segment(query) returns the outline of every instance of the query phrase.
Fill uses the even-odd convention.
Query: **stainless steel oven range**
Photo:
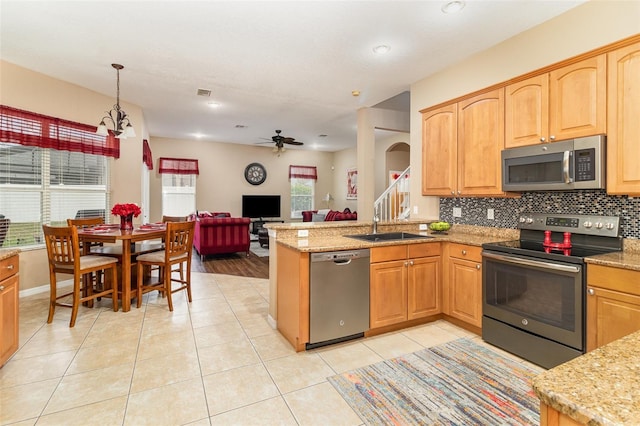
[[[618,217],[561,214],[527,213],[519,217],[520,240],[483,244],[483,310],[482,333],[483,340],[546,368],[551,368],[583,354],[586,347],[585,331],[586,308],[586,268],[584,257],[621,250],[622,244]]]

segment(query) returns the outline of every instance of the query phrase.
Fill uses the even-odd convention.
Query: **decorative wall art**
[[[347,171],[347,193],[346,200],[357,200],[357,168],[348,168]]]

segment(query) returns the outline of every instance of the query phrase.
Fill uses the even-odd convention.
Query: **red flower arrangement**
[[[122,216],[126,216],[133,215],[134,217],[138,217],[140,215],[141,211],[140,207],[136,204],[132,203],[125,203],[121,204],[115,204],[111,210],[112,215]]]

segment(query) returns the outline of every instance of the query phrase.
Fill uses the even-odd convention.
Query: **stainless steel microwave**
[[[605,135],[596,135],[551,143],[531,146],[506,149],[501,152],[502,166],[502,191],[540,191],[586,189],[605,189]]]

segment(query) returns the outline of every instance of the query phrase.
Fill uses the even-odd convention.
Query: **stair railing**
[[[378,216],[380,221],[386,221],[384,222],[395,221],[408,220],[410,216],[410,190],[409,186],[410,172],[410,165],[401,173],[398,176],[382,194],[378,197],[374,203],[374,215]]]

